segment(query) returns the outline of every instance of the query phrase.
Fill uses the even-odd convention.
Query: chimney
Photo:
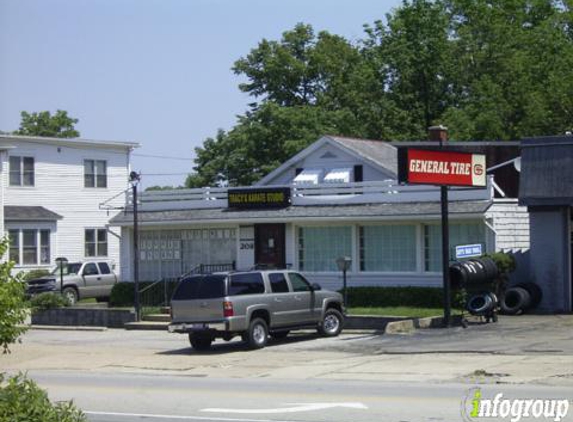
[[[432,126],[428,128],[428,138],[430,141],[441,142],[439,143],[446,142],[447,142],[448,138],[447,134],[448,128],[442,125],[438,125],[436,126]]]

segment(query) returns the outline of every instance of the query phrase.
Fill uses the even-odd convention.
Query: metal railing
[[[176,278],[163,278],[155,281],[139,290],[139,294],[141,310],[143,315],[156,308],[170,306],[171,298],[179,283],[185,278],[191,275],[198,274],[208,274],[216,272],[233,271],[237,267],[234,261],[230,263],[208,264],[198,264],[189,271]]]

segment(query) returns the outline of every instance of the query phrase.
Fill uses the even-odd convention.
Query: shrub
[[[69,301],[64,297],[58,293],[49,292],[45,292],[33,297],[30,301],[31,306],[33,311],[39,311],[44,310],[55,309],[70,306]]]
[[[23,275],[23,281],[27,281],[42,277],[50,274],[49,270],[39,269],[37,270],[32,270],[28,272]]]
[[[418,307],[439,308],[443,306],[443,292],[441,288],[427,287],[350,287],[348,290],[348,301],[350,306],[355,307],[388,307],[405,306]]]
[[[22,374],[17,375],[6,380],[4,374],[0,373],[0,421],[23,422],[87,422],[87,419],[81,411],[74,406],[73,402],[60,402],[53,404],[49,401],[47,393],[36,385],[33,381],[27,378]]]
[[[168,306],[171,297],[177,285],[178,281],[168,281],[166,286],[161,281],[160,283],[145,281],[139,283],[139,289],[141,293],[140,298],[140,303],[144,306],[159,306],[165,304],[165,298],[166,296]],[[111,292],[109,306],[134,306],[134,293],[135,283],[131,282],[121,282],[114,285]],[[165,293],[165,287],[167,287],[167,291]]]
[[[516,269],[516,261],[513,255],[509,253],[499,252],[494,253],[483,255],[490,258],[494,261],[498,269],[501,274],[506,275],[512,272]]]

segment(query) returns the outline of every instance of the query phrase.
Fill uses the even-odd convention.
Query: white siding
[[[73,146],[59,146],[51,143],[43,144],[36,139],[32,142],[16,139],[10,139],[10,144],[16,148],[9,150],[9,155],[26,156],[34,157],[35,184],[31,187],[10,186],[7,171],[7,166],[3,163],[2,189],[4,193],[4,205],[21,206],[41,206],[60,215],[64,218],[57,221],[57,233],[51,233],[57,240],[51,252],[51,263],[57,257],[65,257],[70,260],[81,260],[85,259],[84,240],[84,229],[89,228],[106,228],[109,220],[117,211],[100,210],[99,204],[107,201],[128,188],[129,154],[127,147],[98,147],[91,144],[82,145],[80,140]],[[84,188],[84,159],[97,160],[105,160],[107,164],[107,188]],[[120,271],[119,264],[119,232],[108,232],[108,259],[116,264],[116,271]],[[124,206],[125,197],[120,195],[107,204],[116,207]],[[28,270],[33,268],[20,266],[19,270]],[[10,227],[16,227],[19,223],[13,223]]]
[[[491,207],[486,213],[486,217],[491,223],[495,233],[495,250],[506,252],[520,250],[524,251],[530,249],[530,238],[529,215],[526,207],[519,207],[517,200],[507,199],[495,200]]]

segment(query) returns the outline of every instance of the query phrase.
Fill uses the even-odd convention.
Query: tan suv
[[[344,322],[344,313],[342,297],[339,293],[324,290],[317,284],[311,284],[298,272],[287,270],[253,271],[221,273],[205,275],[193,275],[182,280],[174,293],[171,303],[172,321],[168,328],[169,332],[188,333],[192,347],[199,350],[208,349],[215,338],[222,338],[228,341],[240,335],[250,348],[255,349],[265,347],[269,335],[274,338],[285,338],[291,329],[316,328],[323,336],[336,336],[341,332]]]

